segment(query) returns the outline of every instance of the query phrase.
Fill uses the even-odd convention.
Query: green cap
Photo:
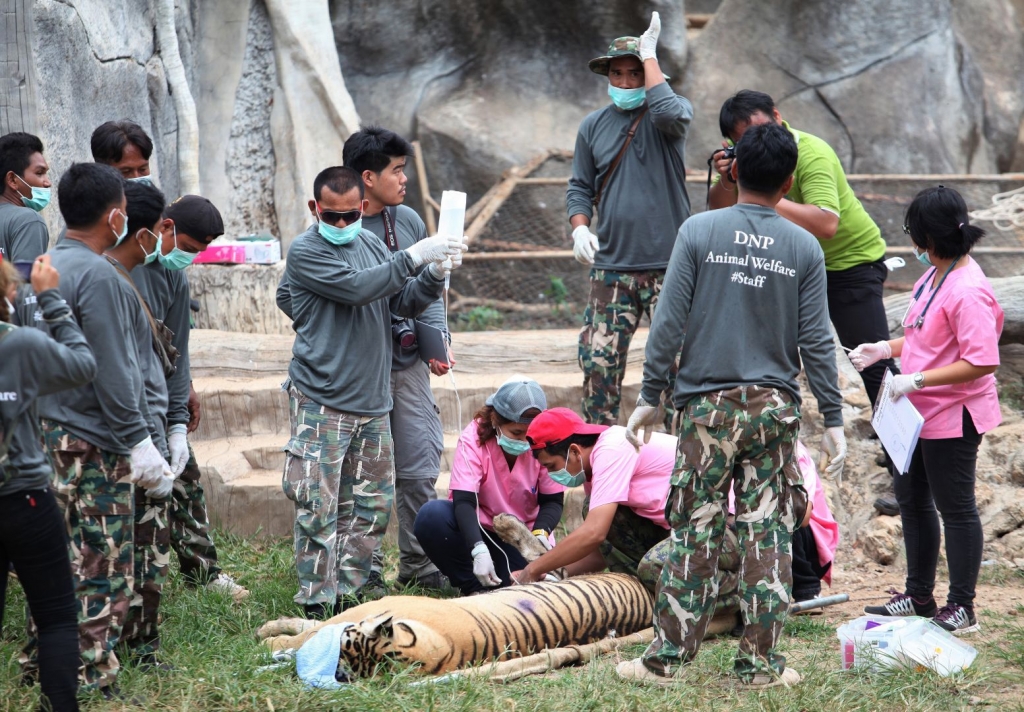
[[[626,36],[615,39],[610,45],[606,55],[595,58],[590,61],[588,65],[591,71],[603,75],[608,75],[610,60],[616,57],[627,56],[633,56],[640,60],[639,45],[639,37]]]

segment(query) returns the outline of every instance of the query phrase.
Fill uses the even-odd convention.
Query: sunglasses
[[[329,224],[337,226],[339,222],[345,225],[350,225],[362,217],[362,211],[357,209],[345,211],[321,210],[317,204],[317,212],[320,219]]]

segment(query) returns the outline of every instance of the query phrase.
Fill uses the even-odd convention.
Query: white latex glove
[[[859,372],[881,360],[891,358],[892,354],[890,345],[886,340],[873,343],[867,343],[861,344],[849,353],[849,358],[855,369]]]
[[[170,468],[174,477],[178,477],[184,470],[189,458],[189,453],[186,435],[187,426],[183,423],[170,426],[168,433],[168,445],[170,452]]]
[[[165,499],[170,496],[175,478],[171,470],[168,466],[164,471],[159,481],[154,484],[145,487],[145,492],[147,496],[153,499]]]
[[[843,425],[826,428],[821,441],[818,469],[824,474],[833,479],[841,479],[845,458],[847,454],[847,445]]]
[[[480,583],[486,587],[495,587],[501,585],[501,579],[497,576],[491,556],[487,547],[483,542],[479,542],[472,550],[471,553],[473,560],[473,570],[474,574]]]
[[[658,12],[652,12],[650,27],[640,36],[638,48],[641,60],[652,59],[656,59],[656,54],[657,44],[661,29],[660,16]]]
[[[891,388],[891,400],[896,401],[907,394],[920,389],[915,383],[915,376],[918,374],[900,374],[893,377]]]
[[[438,235],[420,240],[405,250],[413,259],[415,268],[428,263],[442,261],[459,251],[468,249],[468,245],[464,244],[462,236]]]
[[[461,267],[463,260],[463,254],[461,250],[441,261],[431,263],[430,268],[433,275],[438,279],[442,279],[452,271]]]
[[[153,443],[151,437],[147,438],[133,447],[130,454],[131,474],[131,481],[146,488],[158,485],[164,475],[164,471],[169,469],[165,459]]]
[[[573,230],[572,235],[574,242],[574,246],[573,251],[575,259],[582,264],[590,266],[594,264],[595,255],[599,248],[599,244],[597,236],[590,231],[589,227],[585,225],[581,225]]]
[[[552,548],[549,539],[549,534],[539,529],[532,532],[536,539],[541,543],[545,550],[551,550]]]
[[[638,437],[639,431],[642,425],[644,430],[643,443],[649,443],[653,431],[653,427],[657,420],[657,406],[643,405],[638,404],[628,420],[627,426],[626,439],[639,451],[641,447],[641,443]]]

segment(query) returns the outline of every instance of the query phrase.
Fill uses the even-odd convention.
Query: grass
[[[614,673],[614,655],[590,665],[505,684],[470,679],[440,684],[412,684],[424,680],[408,670],[394,670],[337,692],[308,691],[288,668],[256,673],[256,668],[271,662],[253,633],[266,620],[297,613],[292,600],[295,585],[290,543],[240,539],[222,534],[218,540],[223,566],[254,593],[243,605],[217,594],[185,587],[175,569],[165,594],[162,659],[176,667],[173,673],[151,674],[125,668],[120,683],[126,695],[140,700],[145,710],[298,712],[336,710],[384,711],[419,710],[523,712],[529,710],[748,710],[793,711],[958,710],[983,704],[994,710],[1024,710],[1021,702],[1024,673],[1024,629],[1015,621],[1006,621],[994,642],[977,641],[980,657],[968,671],[951,679],[906,670],[882,675],[839,671],[839,651],[834,626],[821,617],[794,617],[788,622],[781,650],[805,678],[798,687],[757,692],[739,689],[730,673],[737,642],[731,639],[708,642],[685,674],[685,683],[669,688],[647,688],[619,682]],[[0,648],[0,710],[32,710],[38,705],[37,688],[19,687],[17,656],[24,624],[24,603],[18,585],[11,585]],[[85,710],[139,709],[90,697],[83,704]],[[640,646],[622,651],[621,659],[633,658],[643,652]],[[388,561],[393,562],[397,552],[387,551]],[[1024,620],[1024,607],[1014,618]],[[392,581],[395,570],[385,572]]]

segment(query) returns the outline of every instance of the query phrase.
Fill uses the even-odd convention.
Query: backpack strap
[[[637,116],[628,130],[626,138],[622,146],[605,175],[605,176],[593,200],[593,205],[597,207],[613,173],[616,169],[633,139],[640,122],[646,114],[649,107],[645,107]]]

